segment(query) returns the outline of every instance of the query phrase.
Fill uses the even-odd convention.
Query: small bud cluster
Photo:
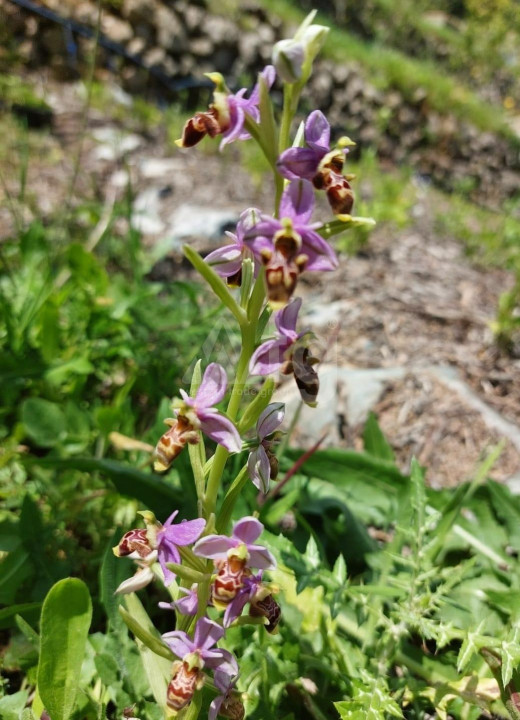
[[[219,716],[241,720],[245,709],[236,687],[239,676],[238,659],[218,645],[231,625],[246,623],[261,624],[269,634],[277,631],[282,611],[274,596],[278,589],[263,576],[277,565],[269,549],[256,543],[264,528],[255,516],[245,516],[234,523],[231,535],[223,533],[229,525],[236,500],[248,478],[265,498],[278,474],[279,462],[276,452],[285,411],[283,403],[270,401],[275,383],[268,377],[276,373],[293,376],[303,401],[312,407],[317,403],[319,384],[311,332],[297,328],[302,299],[293,297],[302,272],[330,272],[338,266],[337,256],[328,239],[354,221],[358,224],[366,219],[350,217],[354,199],[350,176],[342,174],[351,141],[345,136],[332,145],[330,124],[318,109],[309,115],[290,146],[290,131],[301,90],[309,78],[315,58],[327,35],[327,28],[312,23],[315,13],[310,13],[293,38],[279,42],[273,50],[273,65],[266,66],[248,98],[246,88],[232,94],[219,74],[209,74],[216,87],[210,107],[187,121],[178,145],[189,149],[206,137],[221,137],[220,147],[237,140],[255,139],[272,168],[275,192],[275,213],[250,207],[241,214],[235,233],[227,233],[230,241],[203,259],[189,247],[185,254],[239,323],[243,343],[226,412],[218,407],[228,391],[227,371],[217,363],[208,364],[203,375],[197,363],[189,396],[183,389],[172,404],[172,417],[166,419],[167,430],[158,441],[153,458],[155,472],[164,473],[188,444],[197,493],[199,518],[174,522],[179,510],[175,510],[162,525],[151,512],[142,512],[145,527],[128,531],[113,552],[133,559],[138,567],[134,576],[119,585],[119,593],[134,592],[158,578],[170,592],[174,601],[159,603],[162,608],[175,611],[177,628],[162,636],[175,659],[163,702],[172,715],[186,708],[205,685],[216,694],[210,706],[209,720]],[[277,76],[284,86],[284,104],[280,129],[273,128],[274,111],[268,94]],[[243,468],[228,489],[223,486],[223,472],[230,454],[243,454]],[[323,191],[335,218],[325,225],[312,220],[318,191]],[[263,390],[244,408],[240,408],[244,387],[250,376],[264,377]],[[274,312],[275,335],[262,341],[263,317]],[[204,435],[217,445],[210,459],[205,457]],[[226,493],[219,507],[219,491]]]

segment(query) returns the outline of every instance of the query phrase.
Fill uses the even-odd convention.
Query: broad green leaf
[[[114,594],[117,588],[126,578],[128,571],[128,567],[126,563],[122,562],[115,556],[112,548],[118,543],[121,533],[119,532],[114,534],[105,551],[100,569],[99,577],[100,587],[100,598],[105,608],[111,629],[117,631],[124,629],[124,624],[118,609],[120,602],[120,596]]]
[[[28,398],[22,405],[21,417],[27,434],[39,447],[53,447],[66,437],[66,421],[65,416],[60,407],[56,404],[40,398]]]
[[[380,429],[376,416],[372,411],[370,413],[365,425],[363,434],[364,448],[366,452],[375,457],[393,463],[395,460],[394,452]]]
[[[67,578],[56,583],[45,598],[42,610],[40,658],[38,669],[38,691],[44,706],[53,720],[68,720],[73,711],[77,694],[81,667],[85,653],[85,648],[92,615],[92,607],[88,588],[81,580],[74,578]]]

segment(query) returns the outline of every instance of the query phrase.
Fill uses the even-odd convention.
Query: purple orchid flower
[[[227,231],[226,234],[232,241],[232,242],[208,254],[205,258],[205,262],[212,266],[217,273],[228,280],[228,284],[233,284],[240,285],[242,266],[243,259],[250,258],[254,261],[254,276],[257,276],[260,265],[259,261],[245,241],[245,236],[257,216],[258,212],[256,209],[249,209],[241,213],[237,226],[237,230],[236,235]]]
[[[228,537],[223,535],[208,535],[197,542],[193,548],[193,552],[199,556],[211,559],[217,562],[224,561],[231,556],[237,557],[244,561],[245,567],[261,569],[267,569],[276,567],[276,562],[269,550],[262,546],[253,544],[263,531],[264,525],[254,517],[248,516],[240,520],[234,524],[232,536]]]
[[[262,578],[263,572],[261,569],[257,575],[244,576],[242,587],[227,606],[223,618],[223,627],[228,628],[234,620],[240,616],[246,604],[252,600],[262,585]]]
[[[354,200],[354,196],[349,182],[342,173],[348,146],[355,144],[346,137],[340,140],[336,149],[331,149],[330,142],[330,125],[321,111],[317,110],[309,115],[305,124],[304,136],[307,147],[295,147],[285,150],[278,159],[277,168],[281,175],[291,181],[299,178],[310,180],[316,188],[325,190],[330,206],[335,214],[350,214]]]
[[[191,667],[218,669],[230,676],[235,676],[238,672],[237,661],[230,652],[220,648],[213,648],[223,636],[225,631],[223,627],[206,617],[202,617],[196,623],[193,641],[185,632],[177,630],[167,633],[162,636],[174,654]]]
[[[270,241],[276,248],[277,240],[286,240],[288,236],[294,238],[297,246],[296,250],[298,254],[302,253],[306,256],[305,269],[313,271],[329,271],[335,269],[338,265],[338,259],[332,248],[315,230],[321,223],[309,223],[315,204],[314,191],[311,183],[306,180],[297,180],[288,185],[281,198],[279,214],[280,220],[264,214],[260,214],[260,222],[250,228],[246,236],[248,240],[256,235],[256,239],[252,240],[252,249],[259,252],[260,256],[264,255],[266,246],[265,241]]]
[[[241,700],[238,694],[233,692],[236,684],[237,676],[230,676],[220,670],[216,670],[214,674],[214,683],[220,694],[211,702],[208,713],[208,720],[215,720],[221,710],[227,710],[225,717],[244,718],[244,708]]]
[[[260,119],[260,112],[258,107],[260,96],[260,81],[255,84],[249,99],[244,96],[248,89],[243,88],[234,94],[230,94],[225,98],[228,104],[229,120],[229,126],[223,133],[223,138],[220,144],[221,151],[225,145],[237,140],[246,140],[251,137],[249,133],[243,129],[247,114],[254,122],[258,123]],[[273,65],[267,65],[260,74],[260,78],[264,81],[269,90],[272,86],[276,76],[276,72]]]
[[[259,103],[260,95],[260,81],[256,84],[249,98],[245,98],[247,89],[243,88],[234,94],[229,92],[225,85],[223,77],[218,73],[211,73],[207,75],[216,85],[213,101],[207,112],[199,112],[185,124],[181,138],[176,143],[181,147],[192,147],[202,140],[205,136],[215,137],[220,134],[222,138],[220,149],[222,150],[225,145],[236,140],[245,140],[250,138],[250,134],[244,129],[247,116],[257,123],[260,119]],[[264,69],[260,75],[269,90],[275,81],[276,72],[274,66],[270,65]]]
[[[268,492],[270,479],[276,477],[273,474],[273,463],[276,459],[271,450],[272,441],[267,439],[280,425],[284,419],[285,407],[284,403],[271,403],[261,414],[256,425],[257,437],[259,442],[258,447],[251,452],[248,458],[248,470],[249,476],[255,486],[265,494]],[[290,308],[292,304],[285,307]]]
[[[179,592],[184,594],[184,596],[175,601],[169,603],[165,602],[159,602],[158,604],[160,608],[167,610],[178,611],[183,615],[192,616],[196,615],[198,608],[198,603],[197,584],[192,584],[191,588],[179,587]]]
[[[174,526],[173,521],[178,513],[176,509],[167,519],[162,527],[157,532],[157,546],[158,560],[162,568],[165,580],[166,587],[174,580],[175,575],[171,570],[167,568],[166,563],[170,562],[180,564],[181,558],[178,550],[178,546],[185,546],[194,543],[200,536],[206,524],[204,519],[200,518],[188,521],[184,520]]]
[[[266,268],[266,281],[268,297],[271,305],[284,306],[293,293],[299,276],[304,270],[319,271],[330,271],[337,267],[338,261],[333,249],[315,230],[321,223],[309,223],[315,204],[313,187],[309,181],[301,179],[290,183],[283,193],[280,204],[280,220],[260,212],[255,223],[248,228],[244,238],[250,245],[255,255],[261,259]]]
[[[184,402],[186,413],[183,408],[178,410],[179,415],[186,414],[189,420],[194,420],[194,424],[199,426],[202,432],[219,444],[224,446],[230,452],[240,452],[242,444],[239,434],[233,422],[218,411],[214,406],[223,399],[227,386],[227,377],[224,368],[216,363],[211,363],[206,369],[200,386],[194,398],[190,398],[185,391],[179,390]]]
[[[305,124],[304,136],[307,147],[293,147],[286,150],[281,154],[277,162],[277,168],[281,175],[290,180],[302,178],[312,181],[317,173],[321,161],[331,151],[330,142],[330,126],[324,114],[320,110],[315,110],[308,117]]]
[[[250,361],[250,374],[255,375],[269,375],[279,370],[287,359],[286,354],[293,344],[305,335],[305,332],[297,333],[296,326],[298,315],[302,302],[298,297],[275,314],[275,323],[280,337],[265,342],[256,349]]]

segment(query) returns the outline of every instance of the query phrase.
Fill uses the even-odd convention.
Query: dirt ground
[[[484,405],[514,425],[520,424],[520,361],[498,352],[489,327],[499,296],[513,281],[507,272],[473,265],[455,239],[439,236],[434,226],[436,192],[423,188],[413,209],[413,223],[402,232],[381,225],[373,233],[367,246],[354,257],[342,256],[339,270],[325,275],[304,275],[298,289],[310,311],[310,324],[326,343],[334,343],[334,363],[343,368],[402,368],[405,376],[387,382],[374,408],[402,467],[407,468],[412,454],[429,467],[428,478],[435,485],[454,484],[471,476],[486,450],[505,436],[467,397],[428,371],[434,366],[450,367]],[[202,207],[224,207],[234,214],[249,206],[268,208],[273,204],[268,186],[257,185],[237,164],[237,154],[232,146],[224,156],[195,150],[173,153],[166,145],[164,133],[135,134],[131,143],[110,153],[112,139],[125,129],[98,110],[91,111],[85,126],[82,117],[83,101],[73,86],[61,85],[52,89],[51,98],[55,114],[52,128],[30,141],[31,151],[27,169],[26,196],[33,211],[20,207],[20,214],[27,219],[32,212],[48,217],[68,198],[77,157],[78,170],[75,191],[78,197],[96,196],[109,203],[123,191],[129,176],[135,193],[156,188],[162,217],[168,217],[186,203]],[[4,188],[16,205],[20,160],[15,147],[4,148],[1,159]],[[492,475],[504,480],[520,471],[520,444],[509,436]],[[360,446],[361,425],[350,426],[341,412],[337,416],[342,444]],[[5,202],[0,210],[0,239],[13,230],[12,211]],[[154,158],[161,161],[168,157],[168,174],[141,172],[144,162]],[[171,272],[179,272],[178,256],[172,251]],[[144,239],[151,245],[161,238],[152,233]],[[204,237],[197,242],[198,247],[213,246]]]

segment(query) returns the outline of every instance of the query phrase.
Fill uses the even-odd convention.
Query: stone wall
[[[480,132],[469,123],[460,123],[450,114],[443,115],[429,108],[427,95],[418,88],[412,100],[406,99],[397,89],[378,90],[365,79],[362,67],[349,63],[339,65],[323,60],[317,63],[306,96],[309,108],[318,106],[326,112],[336,133],[350,135],[361,147],[375,147],[381,157],[395,163],[410,162],[419,173],[448,190],[462,186],[471,190],[475,199],[484,204],[493,206],[518,193],[520,185],[520,146],[494,134]],[[230,86],[235,88],[250,80],[269,59],[272,44],[293,30],[285,31],[280,21],[269,17],[255,1],[242,3],[239,17],[233,18],[209,13],[203,0],[196,2],[184,0],[112,0],[111,9],[103,12],[100,29],[104,37],[117,45],[116,51],[101,47],[98,51],[98,65],[117,74],[124,89],[132,93],[160,94],[172,100],[166,84],[188,78],[202,78],[204,72],[217,70],[224,74]],[[94,41],[15,5],[9,0],[0,0],[0,25],[8,35],[4,40],[4,58],[17,58],[30,68],[49,67],[58,77],[69,78],[83,71]],[[45,0],[44,6],[85,26],[95,28],[97,21],[97,4],[88,0]]]

